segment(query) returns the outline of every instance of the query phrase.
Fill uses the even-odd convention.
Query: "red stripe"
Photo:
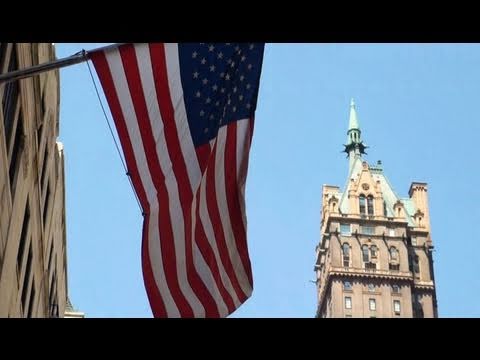
[[[200,170],[203,175],[208,164],[209,158],[211,155],[211,149],[209,143],[204,145],[196,148],[197,159],[198,159]]]
[[[165,137],[174,175],[178,186],[179,196],[183,214],[185,227],[185,241],[187,276],[190,285],[192,289],[197,295],[205,310],[208,317],[218,317],[219,315],[216,303],[205,285],[198,274],[193,261],[192,226],[191,219],[191,209],[193,198],[193,194],[188,175],[187,168],[182,152],[179,140],[175,120],[168,81],[164,44],[150,44],[150,50],[154,80],[156,89],[157,97],[164,126]]]
[[[216,162],[215,155],[218,143],[216,140],[212,150],[212,156],[207,168],[206,177],[206,198],[208,211],[211,221],[221,261],[240,302],[244,302],[247,297],[241,288],[239,284],[235,270],[232,265],[229,253],[224,234],[224,231],[221,219],[216,196],[216,167],[215,169]],[[219,171],[223,171],[223,169],[219,169]]]
[[[254,130],[254,123],[255,125],[254,117],[252,117],[252,118],[249,122],[249,147],[250,147],[252,142]]]
[[[161,297],[156,284],[153,273],[151,264],[148,246],[149,242],[148,234],[149,224],[149,215],[145,215],[143,224],[142,251],[142,267],[144,279],[145,286],[149,300],[150,304],[154,317],[167,317],[168,315],[166,311],[165,305]]]
[[[237,172],[236,165],[237,161],[236,157],[237,139],[237,130],[238,122],[235,122],[227,125],[227,133],[225,155],[224,163],[225,171],[225,188],[228,207],[233,233],[234,233],[238,252],[251,285],[253,288],[253,282],[246,238],[246,234],[242,217],[242,211],[240,206],[239,197]],[[243,157],[248,156],[248,149],[244,149]]]
[[[236,308],[231,296],[225,288],[221,279],[219,268],[215,258],[215,255],[210,245],[206,236],[200,214],[200,185],[196,194],[196,202],[195,215],[196,219],[195,228],[195,240],[202,255],[210,269],[221,296],[227,307],[229,314],[233,312]],[[206,144],[202,146],[210,146]],[[205,182],[205,179],[201,180]]]
[[[156,286],[152,286],[155,282],[150,261],[150,257],[149,250],[147,245],[149,241],[148,236],[148,218],[150,210],[146,194],[139,173],[135,158],[133,149],[121,108],[108,63],[105,56],[104,52],[96,52],[91,54],[91,59],[95,67],[103,88],[107,100],[109,104],[126,160],[127,167],[134,187],[139,199],[144,212],[144,217],[142,243],[142,266],[145,284],[148,297],[154,316],[164,316],[166,313],[165,307],[160,294]]]
[[[146,158],[153,182],[157,191],[157,197],[159,209],[159,221],[160,243],[165,274],[167,283],[176,304],[182,317],[193,317],[194,313],[188,301],[180,288],[177,270],[177,260],[175,251],[174,238],[169,208],[169,197],[165,182],[165,177],[162,171],[156,151],[156,144],[153,134],[150,122],[160,119],[149,119],[135,52],[133,45],[128,45],[120,49],[121,57],[125,71],[130,94],[132,99],[143,143],[143,148],[146,154]]]

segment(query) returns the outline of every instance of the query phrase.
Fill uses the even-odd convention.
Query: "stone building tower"
[[[316,260],[315,267],[318,297],[317,317],[437,317],[437,308],[432,255],[433,247],[431,237],[426,183],[413,182],[410,187],[408,197],[402,198],[398,196],[385,175],[380,161],[375,165],[370,165],[362,158],[366,147],[361,138],[361,132],[354,103],[352,99],[345,151],[349,159],[349,172],[345,189],[341,192],[338,186],[324,185],[322,193],[321,226],[321,239],[316,248]]]

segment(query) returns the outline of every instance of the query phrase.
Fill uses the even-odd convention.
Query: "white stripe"
[[[174,240],[177,272],[179,286],[186,299],[192,308],[194,313],[194,317],[205,317],[205,310],[189,283],[186,270],[185,227],[178,186],[166,142],[164,128],[159,107],[152,69],[149,47],[142,44],[135,47],[141,82],[145,98],[148,101],[147,108],[153,135],[156,145],[157,156],[159,160],[160,166],[165,177],[165,185],[168,193],[169,201],[169,210]]]
[[[237,169],[237,180],[239,195],[239,200],[243,223],[245,231],[245,234],[247,234],[247,222],[245,200],[245,190],[247,175],[249,155],[250,141],[250,119],[245,119],[243,120],[237,121],[236,125],[237,129],[236,159]],[[242,175],[241,171],[245,171]]]
[[[191,212],[192,220],[192,241],[194,245],[193,248],[193,255],[195,266],[202,281],[212,295],[217,307],[220,317],[226,317],[228,314],[228,310],[223,300],[213,277],[210,269],[204,259],[195,240],[196,218],[196,196],[194,196]]]
[[[229,276],[226,272],[224,266],[220,257],[217,242],[211,221],[208,211],[207,204],[206,188],[207,178],[206,173],[202,180],[200,188],[200,200],[199,213],[202,224],[205,231],[206,236],[215,256],[215,261],[219,269],[221,279],[223,284],[227,291],[231,296],[236,308],[241,304],[235,291],[233,287]],[[208,167],[206,172],[208,171]]]
[[[180,314],[167,285],[165,274],[163,270],[163,263],[161,254],[159,233],[158,228],[158,203],[156,195],[156,190],[151,177],[138,125],[122,62],[118,49],[106,53],[106,59],[108,63],[121,108],[129,135],[141,181],[146,192],[147,197],[151,203],[150,213],[157,214],[156,218],[151,216],[151,220],[149,228],[148,245],[149,254],[155,281],[164,302],[167,312],[168,317],[179,317]]]
[[[252,287],[249,280],[236,246],[235,237],[230,220],[225,188],[225,166],[224,166],[226,146],[227,126],[222,126],[219,130],[217,137],[217,147],[215,157],[216,164],[215,165],[216,170],[215,175],[216,197],[225,238],[225,240],[232,265],[236,273],[239,284],[245,294],[248,296],[252,293]]]
[[[201,180],[202,176],[189,127],[187,118],[181,79],[178,49],[178,44],[168,42],[165,46],[165,55],[166,59],[167,73],[171,99],[174,111],[174,116],[176,124],[178,137],[180,141],[180,145],[185,162],[192,191],[195,195]]]

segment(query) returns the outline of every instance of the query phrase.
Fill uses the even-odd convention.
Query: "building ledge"
[[[383,278],[396,279],[413,280],[413,276],[411,272],[394,271],[384,270],[377,270],[360,268],[344,267],[330,267],[329,271],[329,275],[344,275],[362,277]]]

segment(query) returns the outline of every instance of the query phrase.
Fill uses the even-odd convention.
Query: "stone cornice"
[[[351,277],[364,278],[381,279],[403,281],[414,283],[413,273],[409,272],[382,270],[374,270],[361,268],[329,267],[322,290],[319,296],[319,302],[317,312],[320,312],[323,305],[326,290],[330,287],[331,278],[342,277]],[[414,286],[417,288],[433,289],[433,286],[429,285],[432,282],[424,283],[417,282]]]

